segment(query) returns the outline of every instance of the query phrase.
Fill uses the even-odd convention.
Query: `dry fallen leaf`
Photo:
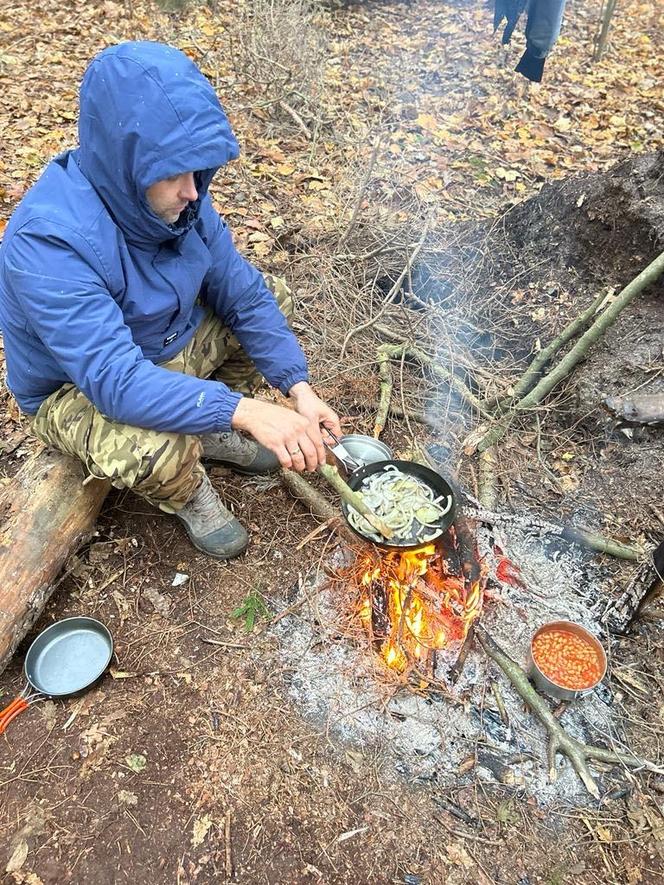
[[[201,845],[207,836],[213,824],[212,818],[207,814],[194,821],[193,828],[193,833],[191,842],[193,849]]]
[[[26,840],[21,840],[14,850],[6,866],[5,871],[8,873],[16,872],[21,869],[27,858],[28,854],[28,844]]]

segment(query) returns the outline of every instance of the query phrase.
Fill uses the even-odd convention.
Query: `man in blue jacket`
[[[211,84],[182,52],[158,43],[132,42],[106,49],[90,63],[80,91],[79,147],[54,158],[13,214],[0,249],[0,322],[4,335],[8,387],[30,420],[34,434],[48,444],[82,459],[91,475],[110,478],[116,487],[129,487],[163,510],[178,515],[196,547],[215,557],[228,558],[241,554],[248,542],[247,532],[222,504],[200,462],[206,456],[250,474],[283,467],[314,470],[325,457],[320,425],[340,433],[338,417],[309,387],[306,360],[284,316],[293,309],[289,291],[281,281],[268,281],[235,250],[228,228],[213,208],[207,189],[216,171],[239,155],[237,143]],[[261,377],[290,398],[293,410],[247,396]]]

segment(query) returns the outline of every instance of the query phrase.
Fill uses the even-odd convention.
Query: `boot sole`
[[[236,473],[249,476],[261,475],[266,476],[277,473],[280,469],[280,464],[269,470],[257,470],[247,467],[243,467],[235,463],[216,459],[203,456],[203,461],[219,466],[227,468]]]

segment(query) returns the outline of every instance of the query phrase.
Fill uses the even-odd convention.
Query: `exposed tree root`
[[[587,763],[592,760],[610,764],[618,764],[633,768],[644,768],[659,773],[663,772],[653,764],[629,755],[619,754],[603,748],[591,746],[574,739],[567,733],[554,716],[546,702],[531,685],[525,672],[517,663],[504,652],[487,632],[476,625],[475,636],[485,652],[500,668],[534,714],[538,717],[549,733],[549,748],[548,753],[549,777],[552,782],[556,779],[555,757],[559,752],[567,756],[589,793],[596,798],[600,799],[600,791]]]

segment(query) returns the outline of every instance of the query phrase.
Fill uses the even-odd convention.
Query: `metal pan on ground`
[[[528,662],[529,676],[540,690],[553,697],[561,700],[570,701],[583,697],[593,691],[605,677],[608,663],[606,654],[600,641],[588,630],[578,623],[565,620],[558,620],[543,624],[533,634],[530,645]],[[537,659],[537,643],[544,637],[556,635],[577,638],[583,644],[586,658],[590,657],[593,669],[584,680],[581,668],[578,687],[572,687],[564,682],[556,679],[553,672],[549,672],[543,661]],[[565,667],[572,652],[562,647],[557,652],[557,663]]]
[[[438,520],[435,528],[427,529],[427,538],[413,543],[398,543],[386,540],[378,541],[355,528],[349,520],[349,506],[343,501],[341,506],[346,521],[353,532],[363,540],[384,549],[397,551],[414,550],[437,541],[453,524],[455,517],[455,496],[452,487],[440,474],[421,464],[403,460],[385,460],[368,464],[352,473],[348,479],[348,484],[353,491],[361,491],[364,480],[374,474],[383,472],[390,467],[395,467],[402,473],[416,478],[428,485],[436,497],[451,497],[451,505],[447,513]]]
[[[75,695],[91,687],[103,674],[110,663],[113,652],[113,639],[105,625],[96,619],[85,617],[72,617],[56,622],[41,632],[31,644],[25,657],[24,670],[27,685],[19,695],[0,712],[0,735],[11,721],[31,704],[48,697],[55,698]]]

